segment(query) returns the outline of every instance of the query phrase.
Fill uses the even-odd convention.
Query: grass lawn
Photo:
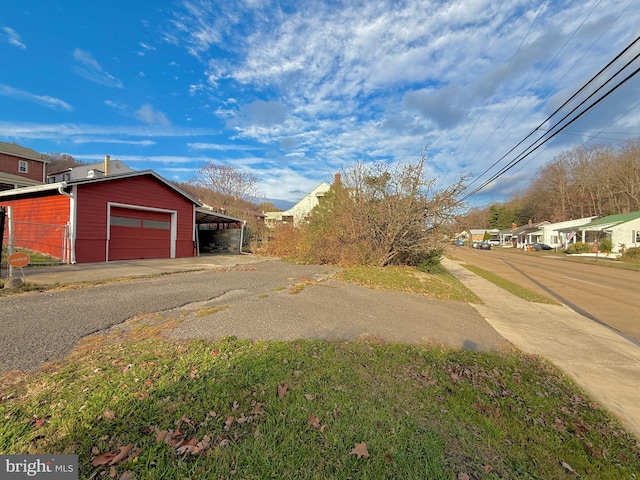
[[[422,294],[433,298],[474,303],[482,303],[478,297],[446,270],[442,268],[438,274],[428,274],[411,267],[392,266],[382,268],[374,267],[359,267],[345,268],[338,274],[339,278],[371,288],[401,291]]]
[[[549,297],[540,294],[501,277],[495,274],[474,265],[466,264],[460,264],[466,269],[486,279],[509,292],[527,301],[546,304],[559,305],[559,303]]]
[[[247,341],[227,338],[214,342],[169,342],[158,333],[171,325],[153,325],[155,319],[141,317],[134,328],[86,338],[69,358],[31,375],[4,374],[0,389],[0,453],[76,453],[80,460],[80,478],[126,478],[131,473],[136,479],[213,478],[415,478],[442,479],[509,478],[632,478],[640,469],[638,442],[554,367],[536,357],[513,352],[479,353],[386,343],[380,341],[336,342],[310,341],[286,342]]]

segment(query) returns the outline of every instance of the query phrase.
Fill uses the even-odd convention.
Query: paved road
[[[42,362],[64,357],[82,337],[117,325],[138,314],[160,312],[183,320],[183,324],[173,334],[185,338],[214,338],[227,335],[249,338],[280,339],[310,338],[331,339],[354,339],[366,334],[394,341],[420,343],[434,342],[472,350],[486,350],[508,346],[507,342],[468,304],[434,300],[420,295],[375,291],[329,278],[335,270],[330,267],[294,265],[274,260],[265,260],[228,268],[177,274],[76,289],[19,295],[2,298],[0,302],[0,372],[16,369],[33,370]],[[209,316],[183,315],[201,307],[223,305],[229,308]],[[304,281],[309,283],[299,294],[289,294],[288,286]]]
[[[503,250],[496,248],[489,251],[483,251],[467,248],[451,249],[451,254],[456,258],[493,272],[507,279],[545,295],[554,297],[559,301],[588,318],[606,325],[640,343],[640,272],[608,267],[602,263],[598,264],[585,264],[564,260],[560,257],[547,255],[539,252],[524,252],[512,250]]]

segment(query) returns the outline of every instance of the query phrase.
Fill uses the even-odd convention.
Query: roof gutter
[[[65,182],[63,182],[58,185],[58,192],[63,195],[68,197],[69,198],[74,198],[73,194],[69,193],[64,190],[67,186]]]

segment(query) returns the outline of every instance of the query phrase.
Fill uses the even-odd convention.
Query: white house
[[[55,183],[65,181],[77,180],[89,178],[95,178],[134,172],[135,171],[119,160],[110,160],[108,156],[104,156],[106,161],[94,164],[84,164],[72,167],[69,167],[57,172],[53,172],[47,175],[47,183]]]
[[[565,246],[571,242],[576,241],[577,237],[576,233],[578,228],[579,227],[592,221],[596,217],[594,216],[560,222],[551,223],[539,226],[542,233],[540,242],[556,248],[557,247]]]
[[[606,216],[583,225],[577,228],[583,233],[585,242],[593,242],[600,241],[605,238],[610,238],[612,245],[612,253],[618,253],[624,249],[634,247],[640,247],[640,211],[628,213]]]
[[[324,182],[315,188],[294,206],[286,211],[278,212],[264,212],[266,225],[273,225],[277,223],[291,223],[295,227],[299,225],[306,220],[314,207],[318,205],[319,201],[331,187],[328,183]]]

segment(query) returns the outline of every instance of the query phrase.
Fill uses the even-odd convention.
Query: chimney
[[[339,185],[341,182],[341,176],[339,172],[336,172],[334,178],[334,183],[335,185]]]
[[[514,222],[512,222],[511,229],[514,230],[517,228],[517,224]]]
[[[532,227],[532,219],[529,219],[528,222],[528,226],[531,227]]]
[[[110,172],[110,157],[109,155],[105,155],[104,158],[104,176],[109,176]]]

